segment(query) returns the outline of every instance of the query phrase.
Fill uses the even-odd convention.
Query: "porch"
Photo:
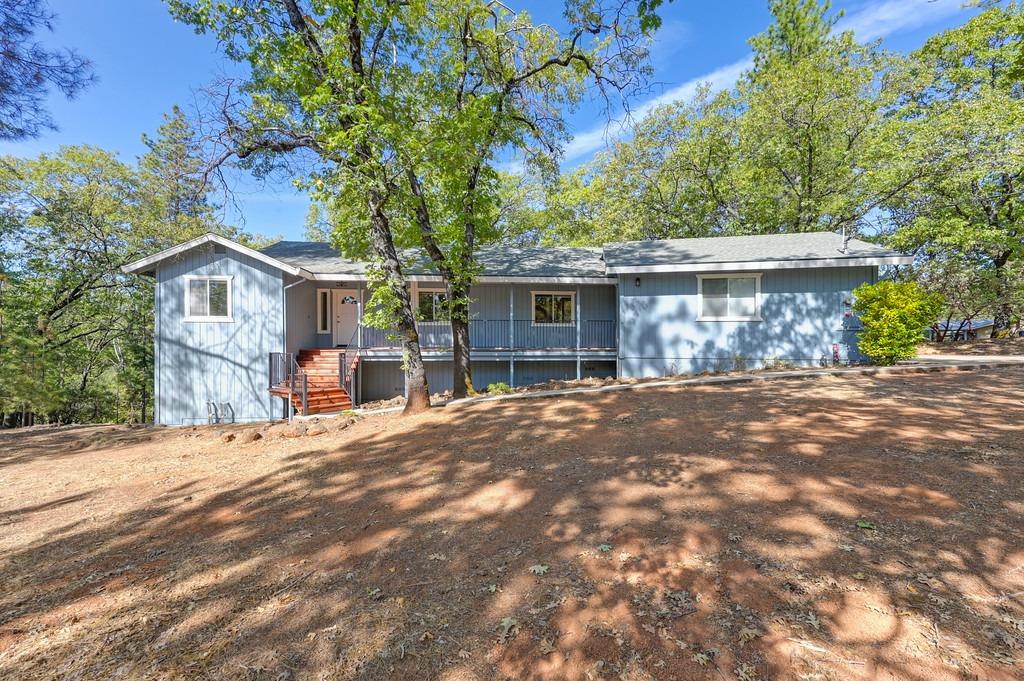
[[[542,351],[567,352],[614,351],[617,345],[616,300],[615,287],[610,285],[546,286],[546,290],[527,284],[477,285],[471,290],[470,323],[470,346],[472,350],[492,352]],[[397,351],[402,343],[396,330],[371,328],[363,321],[370,294],[361,282],[335,282],[330,289],[318,282],[304,282],[287,291],[286,349],[292,353],[307,348],[344,348],[352,350]],[[451,324],[444,318],[440,302],[443,292],[414,281],[411,288],[421,348],[435,352],[450,351],[452,346]]]
[[[474,361],[484,362],[483,375],[494,377],[491,382],[509,382],[586,376],[591,362],[602,375],[614,372],[617,337],[615,286],[609,285],[547,285],[516,284],[486,285],[473,286],[469,338]],[[359,281],[325,283],[308,281],[291,284],[286,290],[285,352],[271,354],[270,392],[290,401],[296,413],[310,414],[345,409],[359,403],[361,395],[401,393],[400,374],[392,370],[401,359],[401,339],[396,329],[373,329],[363,321],[370,292]],[[452,362],[452,329],[444,317],[443,292],[414,281],[410,292],[416,304],[417,330],[425,361],[435,370],[438,385],[444,385],[444,367]],[[364,367],[377,366],[373,379],[364,387]]]

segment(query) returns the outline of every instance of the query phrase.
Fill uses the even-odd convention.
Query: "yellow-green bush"
[[[853,307],[863,325],[858,344],[860,350],[878,364],[891,365],[901,360],[914,357],[924,329],[934,322],[940,312],[943,302],[940,295],[926,292],[915,282],[882,281],[875,284],[864,284],[854,290],[855,301]]]

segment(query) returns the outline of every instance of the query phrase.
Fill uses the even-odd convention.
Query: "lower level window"
[[[417,317],[420,321],[431,322],[448,320],[447,301],[446,294],[442,291],[427,291],[421,290],[418,292]]]
[[[185,315],[186,321],[228,321],[231,317],[231,277],[191,277],[186,280]]]
[[[572,324],[574,320],[574,301],[575,295],[571,293],[545,292],[533,292],[533,324]]]
[[[698,278],[699,290],[698,295],[699,301],[698,320],[743,321],[760,321],[760,276],[702,276]]]

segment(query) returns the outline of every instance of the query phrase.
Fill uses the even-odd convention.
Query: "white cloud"
[[[840,31],[853,31],[861,42],[883,38],[898,32],[918,28],[951,16],[963,9],[963,0],[886,0],[879,3],[872,3],[860,10],[849,13],[838,22],[836,28]]]
[[[857,10],[850,12],[838,22],[836,28],[841,31],[853,31],[860,41],[868,41],[886,37],[898,32],[922,27],[953,15],[963,8],[962,0],[884,0],[867,4]],[[714,91],[731,87],[744,71],[752,65],[752,57],[747,58],[721,67],[671,88],[661,94],[633,108],[631,113],[634,119],[643,118],[658,106],[692,98],[701,84],[708,84]],[[623,134],[626,129],[623,121],[614,121],[609,124],[603,124],[575,135],[566,147],[564,157],[568,161],[578,160],[591,154]]]

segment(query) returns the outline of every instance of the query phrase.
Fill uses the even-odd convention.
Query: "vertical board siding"
[[[156,422],[169,425],[193,424],[207,421],[207,401],[228,404],[229,418],[237,422],[267,420],[279,415],[279,403],[267,393],[269,352],[280,350],[284,341],[282,275],[276,268],[236,252],[216,253],[212,244],[205,244],[160,265],[157,271],[157,306],[160,318],[157,327],[155,379],[158,386]],[[232,322],[184,322],[185,275],[202,276],[231,276]]]
[[[313,281],[304,281],[303,283],[293,286],[286,291],[287,303],[287,352],[297,352],[301,349],[308,348],[329,347],[332,339],[331,334],[318,334],[316,328],[316,290],[322,287]]]
[[[697,321],[697,276],[692,273],[640,275],[640,287],[635,286],[635,276],[625,277],[619,301],[619,357],[623,376],[638,377],[739,368],[753,368],[774,362],[810,365],[832,361],[832,343],[838,344],[841,360],[862,360],[855,342],[859,326],[855,317],[847,316],[854,287],[877,278],[876,266],[767,270],[762,275],[761,322],[727,322]]]

